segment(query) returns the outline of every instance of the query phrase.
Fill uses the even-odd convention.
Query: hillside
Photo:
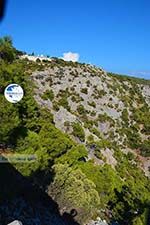
[[[150,154],[149,150],[150,144],[149,140],[150,134],[149,108],[150,104],[150,81],[146,81],[139,79],[120,76],[110,73],[108,74],[103,70],[90,65],[74,63],[68,63],[58,59],[56,60],[52,60],[51,63],[45,62],[43,70],[33,72],[31,76],[36,86],[35,93],[35,98],[38,104],[46,107],[51,110],[54,117],[54,121],[57,128],[70,135],[78,143],[84,144],[87,148],[89,153],[88,156],[89,159],[94,159],[95,163],[101,165],[107,163],[114,167],[117,165],[117,160],[115,156],[115,147],[119,148],[124,153],[129,155],[134,160],[138,157],[141,163],[141,167],[149,177],[150,173],[149,169],[150,163]],[[143,156],[147,157],[144,160]]]
[[[30,60],[26,57],[19,56],[23,54],[14,48],[11,41],[7,39],[2,39],[0,46],[1,57],[0,62],[0,136],[1,156],[7,157],[6,151],[12,154],[28,154],[36,156],[36,161],[31,163],[18,163],[10,162],[6,167],[1,165],[0,176],[1,180],[0,191],[1,200],[0,205],[0,224],[6,224],[17,217],[25,224],[36,224],[55,225],[59,224],[70,225],[83,225],[89,223],[91,219],[95,220],[99,217],[110,225],[117,221],[121,225],[127,224],[136,225],[147,225],[149,220],[150,194],[149,180],[150,174],[150,81],[136,78],[108,73],[100,68],[87,64],[68,62],[55,58],[40,60],[42,59]],[[16,104],[11,104],[4,99],[3,90],[9,83],[18,83],[23,87],[25,95],[22,101]]]

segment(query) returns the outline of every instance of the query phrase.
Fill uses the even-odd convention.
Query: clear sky
[[[80,56],[79,61],[94,64],[102,67],[108,71],[134,75],[147,78],[150,78],[150,0],[77,0],[73,1],[65,0],[8,0],[7,8],[5,17],[0,26],[0,36],[6,35],[11,35],[13,38],[15,47],[30,53],[43,54],[52,56],[61,57],[63,53],[69,52],[78,53]]]

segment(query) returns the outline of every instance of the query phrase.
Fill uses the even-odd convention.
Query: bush
[[[96,112],[94,111],[92,111],[91,114],[92,117],[96,116]]]
[[[93,102],[88,102],[89,105],[95,108],[96,108],[96,104],[93,100]]]
[[[86,110],[85,110],[83,105],[79,105],[77,108],[78,113],[82,115],[85,114],[86,114]]]
[[[73,126],[73,132],[72,133],[74,136],[79,138],[80,140],[80,141],[84,142],[85,140],[85,135],[84,130],[80,124],[78,123],[73,123],[72,128]]]
[[[92,134],[87,137],[87,142],[90,143],[94,142],[94,138]]]
[[[72,96],[71,95],[71,100],[74,102],[78,103],[82,101],[83,101],[83,99],[79,94],[74,92]]]
[[[54,101],[53,102],[53,108],[55,111],[59,111],[59,106],[58,102]]]
[[[99,114],[97,120],[102,123],[107,122],[112,122],[113,124],[113,119],[110,117],[105,113],[103,114]]]
[[[10,63],[14,62],[13,61],[16,57],[16,51],[12,44],[12,41],[10,37],[6,36],[7,37],[0,38],[0,59],[2,59],[7,62]]]
[[[41,95],[42,99],[46,100],[50,99],[52,101],[54,99],[54,95],[53,90],[46,90],[42,96]]]
[[[76,209],[77,213],[77,215],[76,220],[80,223],[82,224],[90,219],[97,211],[100,202],[100,198],[97,191],[96,190],[96,186],[91,180],[87,179],[87,178],[83,172],[79,169],[74,169],[70,167],[66,164],[58,164],[53,167],[55,173],[55,177],[53,182],[51,186],[48,187],[48,194],[53,197],[55,201],[59,203],[60,208],[66,208],[68,212],[72,209]]]
[[[67,98],[64,96],[58,101],[59,106],[63,106],[65,108],[69,111],[70,111],[70,106],[69,106]]]
[[[101,135],[101,134],[98,129],[94,127],[95,128],[92,128],[89,130],[99,138],[103,137]]]
[[[150,157],[150,140],[145,140],[140,146],[140,151],[142,155],[142,156],[146,157]]]
[[[128,111],[127,109],[124,109],[122,113],[122,118],[123,122],[127,125],[129,124]]]
[[[101,98],[107,94],[108,93],[103,90],[99,90],[96,88],[95,87],[94,93],[92,95],[95,99],[100,98]]]
[[[86,88],[82,88],[81,91],[82,93],[87,94],[88,94],[88,89]]]

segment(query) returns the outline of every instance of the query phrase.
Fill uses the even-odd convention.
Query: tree
[[[13,130],[17,127],[18,127],[20,123],[19,114],[17,109],[14,105],[6,101],[3,96],[0,95],[0,141],[1,143],[5,142],[6,144],[13,134]]]
[[[16,56],[16,51],[12,44],[12,39],[9,37],[7,36],[0,39],[0,58],[7,62],[11,63],[15,58]]]
[[[58,202],[60,207],[63,208],[65,207],[68,212],[72,209],[76,209],[77,213],[77,218],[78,222],[82,223],[86,221],[90,218],[91,218],[94,213],[96,213],[100,201],[98,193],[95,188],[96,188],[95,184],[86,177],[80,169],[73,169],[66,164],[65,165],[61,164],[57,164],[53,167],[55,174],[55,175],[53,183],[49,186],[48,191],[49,195],[52,195],[54,199]]]
[[[25,176],[31,176],[34,172],[39,171],[45,170],[47,169],[49,164],[50,156],[46,150],[42,145],[40,141],[40,138],[38,134],[32,131],[28,131],[27,135],[24,139],[23,137],[18,140],[17,147],[17,153],[30,156],[34,156],[35,160],[31,163],[30,162],[26,163],[18,164],[16,166],[19,171]]]
[[[66,152],[66,154],[62,155],[60,158],[56,159],[56,163],[58,163],[58,162],[63,164],[64,162],[68,164],[69,166],[73,166],[73,165],[75,166],[80,162],[86,158],[88,154],[86,148],[82,145],[76,145],[78,146],[73,146],[71,149]]]

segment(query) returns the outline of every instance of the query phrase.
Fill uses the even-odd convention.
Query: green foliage
[[[89,130],[99,138],[100,138],[101,140],[102,136],[100,132],[97,128],[94,127]]]
[[[95,121],[93,120],[86,120],[84,123],[84,127],[87,128],[92,131],[93,127],[95,123]]]
[[[133,149],[135,149],[139,147],[141,142],[141,138],[139,132],[133,127],[129,127],[131,128],[127,128],[123,129],[123,132],[126,134],[127,138],[127,145]]]
[[[94,102],[88,102],[89,105],[95,108],[96,107],[96,103]]]
[[[7,37],[0,38],[0,59],[2,59],[7,62],[9,63],[13,62],[14,58],[15,60],[16,55],[16,51],[14,47],[12,45],[12,41],[10,37],[6,36]]]
[[[68,89],[64,90],[62,90],[58,93],[57,97],[59,98],[58,103],[59,106],[63,106],[65,108],[69,111],[70,111],[70,107],[67,99],[69,95]]]
[[[138,108],[132,108],[132,114],[131,119],[136,121],[138,124],[142,124],[143,126],[142,133],[147,134],[149,134],[150,128],[150,110],[148,106],[146,105],[148,104],[144,104],[143,106],[137,109]]]
[[[145,157],[150,157],[150,139],[148,140],[144,140],[142,144],[140,146],[141,155]]]
[[[18,127],[19,127],[20,122],[19,117],[18,109],[12,104],[7,101],[4,97],[0,95],[0,128],[0,143],[7,142],[8,142],[10,138],[13,134],[14,129]]]
[[[122,81],[126,81],[137,84],[147,84],[145,85],[150,84],[150,81],[145,79],[132,77],[131,76],[123,75],[116,74],[112,73],[108,73],[109,76],[114,77],[121,81],[122,83]]]
[[[89,135],[87,138],[87,141],[89,144],[94,142],[94,138],[93,135]]]
[[[106,165],[104,166],[97,166],[92,164],[94,163],[90,162],[85,163],[87,164],[81,164],[80,167],[84,174],[86,174],[87,178],[91,180],[95,183],[96,187],[97,192],[98,191],[100,198],[100,206],[101,208],[105,208],[105,206],[108,202],[108,201],[114,197],[114,189],[121,190],[121,181],[115,172],[111,167],[111,166]]]
[[[54,101],[53,102],[53,108],[56,112],[57,111],[59,110],[59,106],[58,102]]]
[[[81,140],[80,141],[84,142],[85,140],[85,135],[84,130],[80,124],[79,123],[75,123],[75,121],[72,125],[73,130],[72,134],[76,137],[77,137]]]
[[[18,164],[17,167],[22,173],[23,174],[27,176],[31,175],[32,173],[38,170],[43,170],[47,168],[48,168],[50,162],[52,162],[55,158],[59,157],[65,153],[70,149],[71,149],[74,144],[72,140],[66,135],[62,133],[51,123],[50,124],[51,118],[52,117],[44,116],[44,117],[40,119],[39,123],[41,127],[41,128],[38,134],[34,132],[28,131],[27,136],[24,138],[20,138],[17,143],[17,152],[25,154],[34,154],[38,157],[37,158],[36,162],[31,164],[24,164],[22,165]]]
[[[78,103],[82,101],[83,99],[82,98],[78,93],[74,92],[73,93],[72,97],[71,95],[71,100],[74,102]]]
[[[112,142],[108,141],[110,140],[104,139],[103,138],[100,140],[95,142],[95,143],[98,149],[99,148],[105,148],[103,149],[108,148],[113,148],[114,147]]]
[[[82,115],[83,115],[87,112],[86,111],[83,105],[79,105],[77,108],[78,113]]]
[[[46,150],[42,145],[40,141],[40,137],[37,133],[30,131],[29,130],[27,136],[23,139],[18,140],[17,149],[18,153],[28,155],[34,155],[36,159],[35,162],[31,163],[28,163],[16,164],[16,168],[25,176],[29,176],[34,172],[38,170],[43,170],[47,168],[48,167],[48,163],[51,158],[47,151]]]
[[[125,155],[120,151],[116,149],[115,154],[115,158],[117,158],[118,163],[116,169],[119,175],[124,181],[121,191],[117,191],[116,193],[116,197],[110,204],[112,208],[111,208],[113,212],[113,216],[118,219],[119,222],[119,219],[122,225],[125,221],[129,223],[127,224],[132,224],[133,219],[137,219],[136,216],[138,215],[133,213],[137,211],[139,216],[143,213],[147,206],[146,202],[150,200],[149,193],[149,189],[148,185],[149,181],[144,175],[142,171],[134,164],[129,162],[128,157],[128,155]],[[128,218],[128,221],[125,220]]]
[[[94,90],[94,93],[92,94],[95,99],[101,98],[107,94],[104,90],[98,90],[96,87]]]
[[[54,95],[53,90],[46,90],[42,96],[41,95],[42,99],[46,100],[50,99],[52,101],[54,99]]]
[[[52,184],[49,188],[48,190],[49,194],[53,196],[54,198],[59,204],[61,208],[65,207],[69,212],[72,209],[76,209],[78,213],[77,218],[77,220],[81,223],[82,223],[89,220],[96,211],[96,209],[99,205],[100,199],[98,193],[95,189],[96,188],[94,183],[86,177],[84,173],[79,169],[73,169],[66,164],[65,165],[61,164],[58,164],[53,167],[55,172],[55,176],[54,180]]]
[[[143,210],[145,211],[142,213],[142,215],[135,217],[135,219],[133,221],[133,225],[144,225],[142,224],[146,225],[145,224],[147,225],[147,223],[149,219],[149,209],[148,208]]]
[[[134,154],[132,152],[128,152],[127,155],[127,159],[131,161],[132,160],[136,159],[135,158]]]
[[[69,137],[69,136],[64,134],[56,128],[55,127],[54,125],[50,124],[44,124],[41,129],[39,133],[41,142],[43,146],[44,147],[45,147],[47,151],[53,159],[60,156],[65,153],[73,146],[73,142]]]
[[[74,146],[63,155],[57,159],[56,158],[56,163],[61,163],[63,164],[64,162],[68,164],[70,166],[75,166],[81,162],[79,161],[84,161],[84,160],[87,156],[87,152],[86,148],[82,145],[76,145],[78,146]]]
[[[122,119],[125,124],[128,125],[128,119],[129,121],[128,116],[128,110],[126,109],[124,109],[122,113]]]
[[[69,111],[70,111],[70,107],[68,101],[66,97],[62,97],[58,102],[59,106],[63,106],[65,108]]]
[[[102,123],[106,122],[110,122],[113,123],[113,119],[110,117],[105,113],[103,114],[99,114],[97,120]]]
[[[93,117],[96,116],[96,112],[94,111],[92,111],[90,115]]]
[[[81,91],[81,93],[88,94],[88,89],[86,88],[82,88]]]

